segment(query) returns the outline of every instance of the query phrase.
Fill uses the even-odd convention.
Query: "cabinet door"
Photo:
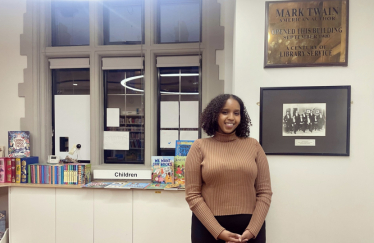
[[[10,221],[9,225],[10,229],[10,242],[15,243],[51,243],[55,242],[55,237],[56,233],[55,228],[55,188],[38,188],[16,187],[9,187],[9,211]]]
[[[56,189],[56,243],[93,243],[93,189]]]
[[[133,193],[134,200],[133,201],[133,243],[143,243],[147,242],[158,243],[172,242],[185,243],[191,243],[191,218],[192,214],[185,199],[185,191],[161,191],[161,193],[157,193],[153,190],[134,190]]]
[[[99,190],[94,190],[94,235],[95,243],[132,243],[132,190],[105,189],[101,189]]]

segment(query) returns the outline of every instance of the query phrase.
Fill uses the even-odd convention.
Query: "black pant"
[[[240,234],[240,235],[244,232],[250,221],[252,216],[251,214],[240,214],[238,215],[216,216],[215,217],[220,224],[220,225],[230,232]],[[224,240],[216,240],[194,214],[192,214],[192,218],[191,237],[192,243],[224,243]],[[266,243],[266,236],[265,221],[264,223],[256,238],[257,239],[252,239],[247,242],[249,243]]]

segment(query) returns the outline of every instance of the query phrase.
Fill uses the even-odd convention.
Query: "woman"
[[[187,156],[185,173],[186,187],[186,199],[193,213],[192,220],[192,243],[227,242],[242,242],[265,243],[266,241],[264,221],[270,205],[272,195],[268,162],[261,146],[255,139],[249,138],[251,121],[242,100],[238,96],[227,94],[222,94],[213,99],[202,113],[201,124],[203,129],[211,138],[198,139],[193,144]]]

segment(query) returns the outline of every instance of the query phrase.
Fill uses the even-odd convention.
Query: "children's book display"
[[[82,186],[82,187],[87,188],[104,188],[110,185],[111,184],[113,183],[110,182],[90,182],[90,183],[83,185]]]
[[[115,182],[113,183],[112,183],[105,187],[103,188],[112,189],[131,189],[129,188],[124,188],[125,185],[129,183],[127,182]]]
[[[174,184],[174,156],[153,156],[151,157],[152,165],[152,182],[154,183],[169,184]]]
[[[8,157],[15,158],[30,157],[30,132],[26,131],[9,131],[8,134]]]
[[[175,156],[174,163],[174,180],[175,184],[178,184],[180,188],[185,188],[185,168],[186,156]]]
[[[175,155],[176,156],[187,156],[188,153],[194,141],[195,140],[176,140]]]

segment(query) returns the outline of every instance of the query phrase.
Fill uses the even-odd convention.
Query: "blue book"
[[[55,183],[53,184],[58,184],[58,175],[57,166],[54,166],[55,178]]]
[[[175,152],[175,156],[187,156],[188,153],[194,141],[195,140],[176,140]]]
[[[28,179],[30,171],[29,170],[29,165],[33,164],[37,164],[39,162],[39,158],[36,156],[32,156],[34,157],[25,157],[21,159],[21,183],[28,183]]]
[[[43,165],[41,165],[41,184],[44,184],[44,178],[45,178],[44,174],[44,170],[45,166]]]

